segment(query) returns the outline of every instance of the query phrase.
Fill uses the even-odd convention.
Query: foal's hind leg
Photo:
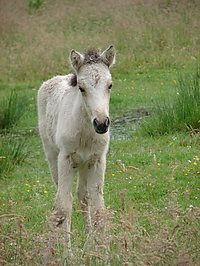
[[[49,166],[51,175],[57,187],[58,183],[58,153],[52,146],[48,141],[43,141],[44,151],[45,149],[46,156]]]
[[[50,170],[51,174],[52,177],[57,187],[58,183],[58,168],[57,164],[58,154],[48,141],[45,142],[43,139],[43,144]],[[55,217],[50,217],[53,218],[53,221],[51,221],[51,229],[49,235],[49,239],[47,242],[46,248],[47,248],[46,252],[44,253],[43,264],[45,265],[49,265],[53,259],[53,250],[55,249],[55,245],[58,237],[58,233],[56,229],[55,231]]]

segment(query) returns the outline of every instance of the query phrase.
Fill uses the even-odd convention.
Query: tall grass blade
[[[7,177],[14,167],[24,161],[28,154],[25,148],[26,144],[26,139],[9,139],[5,137],[1,139],[0,152],[0,178]]]
[[[13,90],[12,91],[9,96],[2,99],[0,103],[0,131],[6,130],[7,131],[18,123],[21,118],[25,113],[28,108],[29,100],[27,96],[18,94]]]

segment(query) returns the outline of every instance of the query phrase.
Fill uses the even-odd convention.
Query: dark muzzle
[[[101,120],[100,122],[99,120],[95,118],[93,121],[93,125],[95,130],[98,134],[103,134],[107,132],[110,124],[110,120],[109,117],[105,117],[107,118],[103,121]]]

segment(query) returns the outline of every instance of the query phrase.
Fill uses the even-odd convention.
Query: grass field
[[[8,131],[3,130],[0,134],[0,165],[1,169],[0,190],[0,265],[42,265],[42,258],[47,249],[47,242],[51,228],[50,215],[56,191],[51,178],[38,133],[36,97],[38,88],[43,81],[57,74],[64,74],[72,72],[68,60],[70,49],[83,51],[90,46],[103,50],[112,44],[117,48],[117,62],[112,71],[114,85],[111,96],[110,111],[112,120],[111,141],[107,159],[107,166],[104,195],[109,218],[109,225],[106,234],[105,248],[109,261],[90,244],[86,242],[81,215],[75,194],[74,197],[72,231],[72,243],[75,256],[69,261],[69,265],[114,265],[144,266],[149,265],[200,266],[200,158],[199,105],[187,105],[196,110],[196,126],[192,128],[188,121],[180,128],[167,132],[158,130],[150,131],[149,121],[154,121],[156,129],[158,110],[165,112],[164,106],[172,106],[174,113],[177,108],[177,96],[180,92],[180,75],[185,81],[185,88],[200,80],[194,78],[199,68],[200,52],[200,1],[176,1],[120,0],[91,1],[63,0],[54,1],[2,0],[0,4],[0,58],[0,97],[5,100],[13,90],[23,97],[28,97],[27,106],[19,121]],[[51,265],[62,265],[62,255],[63,247],[62,232],[58,232],[59,238]],[[196,89],[199,96],[199,87],[197,83]],[[197,99],[195,93],[193,100]]]

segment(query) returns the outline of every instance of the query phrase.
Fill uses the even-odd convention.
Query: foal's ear
[[[104,64],[105,64],[109,67],[111,67],[115,62],[115,58],[116,52],[114,47],[112,46],[111,46],[105,50],[100,56],[100,57]]]
[[[75,71],[78,71],[83,64],[84,60],[84,59],[83,55],[79,53],[74,50],[72,50],[70,54],[70,62]]]

